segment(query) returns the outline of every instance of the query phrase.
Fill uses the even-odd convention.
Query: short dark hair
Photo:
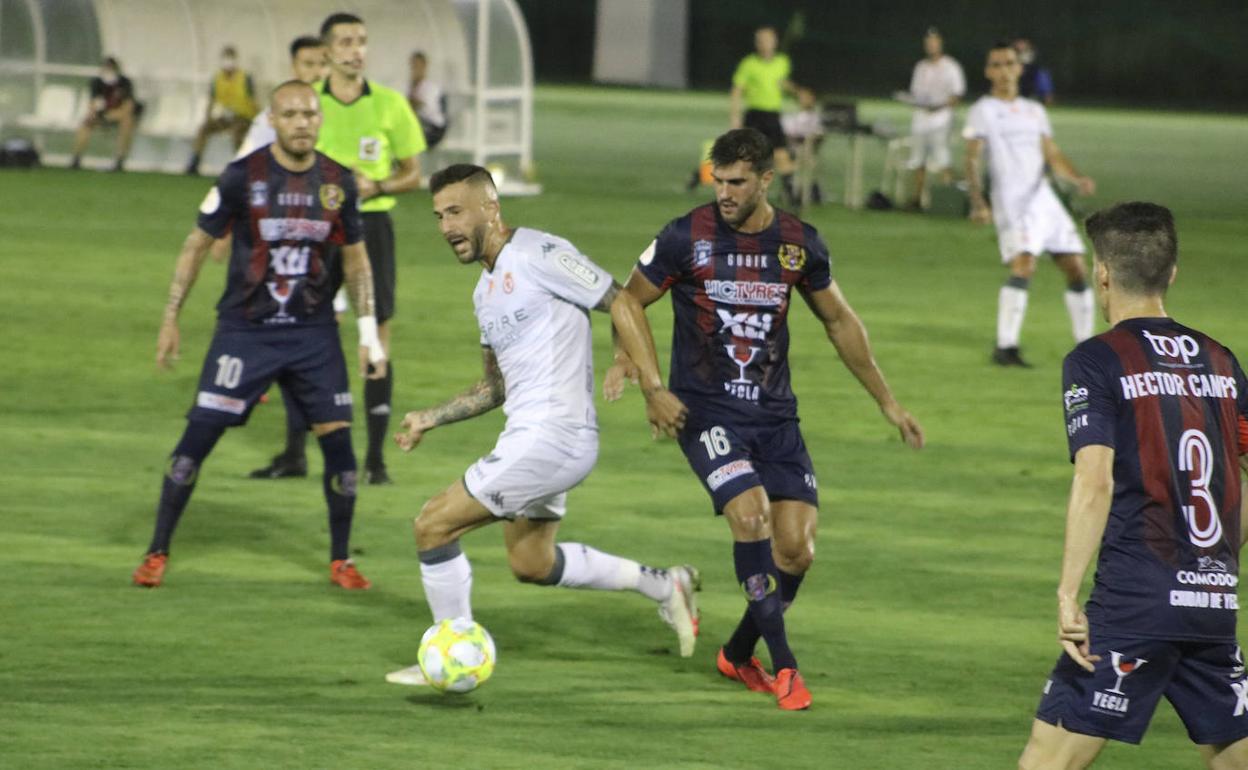
[[[771,169],[773,164],[773,149],[768,139],[760,132],[752,128],[742,128],[728,131],[717,138],[710,151],[710,159],[714,167],[728,166],[738,161],[749,161],[756,173],[762,174]]]
[[[221,50],[221,55],[226,55],[237,56],[237,51],[235,47],[231,44],[226,44]]]
[[[1177,234],[1172,212],[1164,206],[1147,202],[1127,202],[1094,213],[1086,222],[1087,233],[1093,244],[1094,258],[1106,264],[1115,286],[1129,293],[1143,295],[1164,295],[1168,289],[1177,259]]]
[[[292,59],[297,55],[299,51],[309,48],[318,48],[323,47],[324,43],[322,39],[307,35],[296,37],[289,46],[290,55]]]
[[[120,66],[118,60],[112,56],[105,56],[102,61],[102,66],[108,66],[120,73]]]
[[[431,195],[435,195],[447,186],[462,182],[487,183],[494,188],[494,181],[488,170],[480,166],[466,163],[451,165],[433,174],[430,179],[429,185]]]
[[[988,48],[984,58],[987,59],[993,51],[1005,49],[1017,52],[1012,42],[1004,39],[998,39]]]
[[[425,53],[421,50],[416,50],[410,55],[409,59],[419,59],[427,61],[427,57]]]
[[[360,17],[350,13],[344,12],[338,12],[330,15],[324,20],[320,28],[320,37],[328,43],[330,33],[334,26],[341,24],[362,24],[365,22]]]

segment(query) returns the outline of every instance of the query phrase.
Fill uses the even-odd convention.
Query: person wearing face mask
[[[1031,41],[1023,36],[1015,40],[1013,44],[1023,68],[1019,81],[1019,92],[1021,96],[1038,101],[1047,106],[1053,106],[1055,93],[1051,72],[1038,61],[1035,48]]]
[[[118,60],[110,56],[102,61],[99,74],[90,81],[90,108],[76,134],[71,165],[75,169],[80,167],[82,154],[94,129],[102,125],[116,125],[118,130],[116,158],[113,167],[114,171],[121,171],[130,148],[136,123],[142,111],[142,107],[134,98],[132,81],[123,75]]]
[[[222,49],[219,68],[212,81],[208,111],[193,143],[192,154],[185,173],[192,175],[197,175],[202,153],[209,137],[223,131],[230,131],[235,151],[240,146],[251,125],[251,121],[259,111],[252,77],[239,67],[236,48],[228,44]]]

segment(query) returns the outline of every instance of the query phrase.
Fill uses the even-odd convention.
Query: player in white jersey
[[[956,60],[943,53],[943,38],[935,27],[928,29],[923,40],[925,57],[915,65],[906,101],[914,105],[911,130],[911,155],[907,166],[913,173],[913,198],[910,205],[912,209],[921,210],[927,172],[948,174],[951,163],[949,146],[950,134],[953,123],[953,108],[965,93],[965,81],[962,68]]]
[[[325,57],[324,43],[320,38],[312,36],[300,36],[291,42],[289,48],[291,60],[291,71],[294,79],[310,84],[323,80],[327,73],[328,66]],[[259,148],[271,144],[276,138],[269,115],[267,107],[255,116],[247,133],[234,158],[241,158]]]
[[[1040,103],[1017,96],[1021,64],[1012,45],[1003,42],[990,49],[984,74],[991,83],[990,94],[977,100],[968,114],[963,136],[967,141],[966,170],[971,202],[971,220],[977,223],[995,222],[1001,260],[1011,272],[999,295],[997,340],[991,361],[1002,366],[1028,366],[1019,353],[1019,341],[1028,298],[1028,288],[1038,256],[1047,251],[1068,281],[1065,299],[1076,343],[1092,337],[1094,320],[1093,293],[1087,282],[1083,257],[1084,247],[1074,224],[1045,176],[1046,164],[1058,176],[1073,182],[1082,195],[1095,193],[1095,181],[1079,173],[1056,144],[1045,108]],[[982,192],[981,159],[986,148],[988,153],[992,203],[991,210]]]
[[[429,430],[504,406],[506,425],[493,450],[473,464],[462,478],[427,502],[414,522],[423,586],[434,620],[472,616],[470,601],[472,571],[458,540],[469,531],[497,521],[504,521],[504,539],[512,572],[522,582],[569,587],[637,591],[659,604],[660,615],[677,631],[681,656],[691,656],[695,644],[697,612],[693,594],[701,583],[697,571],[688,565],[659,570],[576,543],[554,542],[566,505],[566,493],[589,475],[598,453],[598,431],[593,400],[594,381],[589,310],[609,312],[621,343],[631,355],[641,356],[649,420],[657,431],[673,436],[684,424],[686,407],[662,385],[651,333],[640,304],[604,271],[562,238],[527,228],[509,229],[502,219],[496,189],[488,171],[478,166],[457,163],[437,173],[429,180],[441,232],[462,264],[481,263],[484,268],[473,295],[483,354],[484,376],[475,386],[442,404],[407,414],[395,441],[409,452]],[[404,684],[423,684],[418,666],[390,673],[386,680]]]

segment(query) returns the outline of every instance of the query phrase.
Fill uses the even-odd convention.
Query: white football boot
[[[678,637],[681,657],[691,657],[694,651],[699,630],[699,616],[695,595],[701,588],[700,574],[696,568],[690,565],[680,565],[669,568],[668,572],[672,580],[672,591],[668,598],[660,603],[658,610],[660,617],[675,630]]]

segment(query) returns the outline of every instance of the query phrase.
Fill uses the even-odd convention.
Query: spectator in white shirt
[[[957,61],[943,53],[943,39],[937,28],[928,28],[923,40],[925,57],[915,65],[910,86],[909,99],[914,106],[912,121],[912,149],[908,167],[913,173],[913,197],[910,206],[918,211],[922,206],[927,172],[942,173],[948,182],[951,164],[949,144],[953,120],[953,108],[965,93],[965,81],[962,69]]]
[[[407,96],[410,104],[420,123],[429,149],[433,149],[444,138],[447,127],[447,120],[445,112],[445,97],[442,87],[437,82],[427,78],[427,58],[423,52],[417,51],[410,56],[410,83]]]

